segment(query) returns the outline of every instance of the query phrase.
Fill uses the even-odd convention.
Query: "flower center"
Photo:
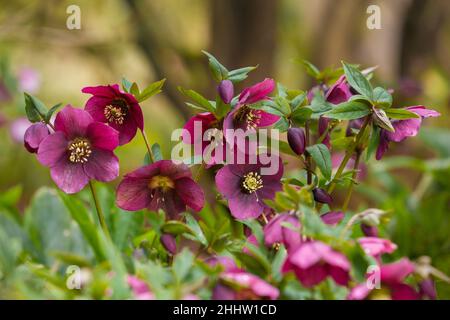
[[[92,152],[90,143],[86,140],[85,139],[77,138],[71,142],[68,148],[70,152],[69,160],[74,163],[84,163],[88,161],[88,159]]]
[[[104,110],[104,114],[106,118],[109,123],[123,124],[125,117],[127,113],[127,109],[121,106],[107,105]]]
[[[174,187],[174,182],[169,178],[165,176],[154,176],[150,181],[148,185],[150,189],[155,189],[159,188],[163,190],[163,191],[167,191],[169,189],[173,189]]]
[[[251,172],[243,176],[243,178],[242,185],[243,189],[249,193],[252,193],[263,187],[263,182],[260,175],[255,172]]]
[[[236,116],[239,122],[240,121],[244,121],[246,125],[246,130],[255,129],[259,125],[261,117],[260,110],[251,109],[246,105],[242,107],[241,107]]]

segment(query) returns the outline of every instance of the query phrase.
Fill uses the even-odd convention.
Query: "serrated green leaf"
[[[393,101],[392,96],[387,90],[381,87],[376,87],[373,92],[373,102],[377,107],[384,108],[389,108],[392,104]]]
[[[290,117],[291,120],[297,125],[303,125],[306,121],[310,119],[313,112],[311,108],[306,106],[304,107],[296,108],[292,113]]]
[[[122,87],[125,92],[129,93],[132,85],[132,82],[131,82],[124,77],[122,79]]]
[[[386,114],[389,118],[395,119],[399,119],[403,120],[405,119],[420,118],[420,116],[415,113],[405,109],[395,108],[390,108],[392,109],[385,110]]]
[[[208,244],[208,242],[199,224],[196,219],[189,214],[187,214],[185,215],[186,219],[186,223],[188,227],[192,230],[193,230],[194,234],[193,234],[198,241],[205,246],[209,245]]]
[[[213,105],[204,97],[200,94],[193,90],[187,89],[181,88],[183,87],[178,87],[178,89],[182,94],[191,99],[209,112],[214,113],[215,109]]]
[[[306,60],[302,60],[302,64],[303,64],[308,74],[317,79],[320,74],[320,70],[314,65],[310,62]]]
[[[46,123],[49,123],[51,119],[51,118],[56,110],[63,104],[61,103],[59,103],[55,105],[49,109],[45,116],[45,119],[44,119]]]
[[[366,156],[366,160],[369,160],[370,158],[377,148],[380,140],[380,131],[379,127],[376,126],[372,126],[372,129],[371,134],[369,140]]]
[[[323,144],[317,144],[307,147],[306,149],[313,159],[324,176],[327,180],[331,179],[332,170],[332,166],[330,153],[327,147]]]
[[[370,107],[366,104],[358,101],[352,101],[348,102],[345,102],[338,105],[331,110],[324,114],[326,117],[339,120],[350,120],[359,119],[368,115],[371,111]]]
[[[130,88],[130,93],[137,98],[138,97],[140,96],[140,91],[138,86],[136,82],[133,82]]]
[[[44,103],[37,98],[27,93],[24,93],[25,101],[25,109],[28,120],[33,123],[38,122],[45,120],[45,117],[47,113],[47,108]]]
[[[225,79],[227,79],[228,75],[228,71],[225,66],[222,65],[214,56],[209,53],[205,51],[201,51],[208,57],[209,61],[209,66],[215,80],[219,82]]]
[[[345,72],[347,82],[353,87],[356,91],[372,100],[373,100],[373,91],[372,87],[370,83],[362,73],[355,67],[344,62],[343,61],[344,74]]]
[[[139,103],[140,102],[144,101],[157,94],[161,92],[163,87],[166,80],[167,79],[163,79],[152,83],[143,90],[140,94],[138,98]]]
[[[244,80],[248,77],[248,73],[256,69],[259,66],[253,66],[249,67],[246,67],[237,69],[230,71],[229,71],[227,79],[233,82],[234,83],[240,82]]]

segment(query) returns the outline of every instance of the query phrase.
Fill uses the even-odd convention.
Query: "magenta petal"
[[[134,121],[137,127],[141,130],[145,129],[144,128],[144,120],[142,110],[139,104],[135,103],[130,105],[130,110],[129,108],[130,115]]]
[[[363,300],[369,295],[371,291],[365,283],[356,286],[353,288],[351,290],[348,296],[347,297],[348,300]]]
[[[189,178],[182,178],[175,181],[175,188],[177,193],[181,198],[186,205],[190,207],[195,211],[199,211],[203,208],[205,199],[203,191],[199,185]]]
[[[127,117],[123,124],[109,123],[109,125],[117,131],[119,132],[119,145],[123,145],[131,141],[135,136],[138,128],[135,121],[131,117]]]
[[[340,267],[330,266],[329,269],[329,274],[338,285],[345,286],[347,285],[350,279],[350,277],[348,271],[341,268]]]
[[[68,105],[61,110],[57,115],[55,121],[55,127],[56,131],[63,131],[66,135],[69,140],[78,137],[82,137],[86,136],[88,126],[94,121],[91,115],[86,111],[82,109],[73,108],[72,106]]]
[[[405,284],[396,284],[391,286],[390,285],[392,301],[393,300],[419,300],[420,298],[419,294],[410,286]]]
[[[84,165],[84,169],[86,174],[91,178],[100,181],[104,182],[108,182],[113,180],[118,177],[119,173],[119,161],[112,151],[106,150],[97,149],[93,149],[91,154],[88,160]]]
[[[40,163],[46,166],[52,166],[59,162],[60,159],[67,156],[66,150],[67,151],[68,142],[63,132],[56,132],[46,137],[40,144],[37,155],[37,158]]]
[[[389,254],[395,251],[397,247],[396,245],[389,240],[375,237],[362,237],[357,240],[365,252],[367,254],[376,257],[380,256],[382,254],[389,253]]]
[[[327,92],[325,97],[328,102],[335,104],[340,104],[340,103],[348,101],[352,95],[351,91],[350,90],[350,86],[347,84],[345,76],[342,76]]]
[[[407,276],[413,272],[415,268],[413,263],[406,258],[402,259],[397,261],[393,263],[382,265],[380,269],[380,278],[382,282],[390,284],[401,283]]]
[[[260,111],[260,116],[261,116],[260,120],[258,124],[258,127],[263,127],[270,126],[276,123],[280,118],[280,116],[269,113],[268,112]]]
[[[381,129],[380,134],[380,139],[379,144],[377,148],[376,155],[376,160],[380,160],[388,149],[389,145],[389,141],[387,135],[388,131]]]
[[[392,124],[396,132],[387,132],[386,134],[387,138],[391,141],[400,142],[409,137],[416,136],[420,128],[422,120],[416,118],[412,119],[393,121]]]
[[[239,97],[239,104],[250,104],[266,99],[268,95],[274,90],[275,84],[273,79],[266,78],[265,80],[243,90]]]
[[[265,207],[263,203],[257,199],[255,193],[247,195],[241,194],[228,200],[230,210],[232,215],[237,219],[242,220],[259,217],[262,213]]]
[[[162,197],[163,199],[160,203],[156,203],[156,206],[163,209],[171,219],[175,219],[179,213],[183,212],[186,210],[186,206],[183,201],[174,190],[171,190],[164,192]],[[152,205],[155,205],[155,200],[153,200],[150,204],[149,209],[152,209]]]
[[[114,85],[98,86],[84,87],[81,91],[84,93],[92,94],[93,95],[103,97],[112,97],[116,95],[118,93],[120,93],[120,89],[118,84],[112,84]]]
[[[423,106],[412,106],[405,109],[415,113],[420,116],[424,118],[433,117],[437,117],[441,115],[440,113],[432,109],[428,109]]]
[[[291,263],[297,267],[302,269],[306,269],[311,267],[320,262],[322,258],[322,250],[328,250],[324,244],[316,242],[308,242],[304,243],[300,246],[290,255],[289,259]]]
[[[333,212],[328,212],[323,214],[320,216],[322,220],[325,224],[332,225],[336,225],[342,221],[344,219],[345,215],[342,211],[331,211]]]
[[[192,176],[191,172],[188,166],[184,164],[175,164],[173,161],[169,160],[160,160],[162,161],[158,161],[161,174],[165,176],[169,177],[173,180],[184,178],[191,178]]]
[[[304,286],[309,288],[314,286],[318,284],[324,280],[328,275],[326,268],[326,266],[322,265],[315,265],[311,267],[306,269],[295,268],[295,273],[297,277],[302,284]]]
[[[94,122],[89,125],[87,133],[89,140],[94,148],[98,148],[111,151],[117,147],[119,143],[119,135],[117,131],[111,127],[103,123],[99,122]]]
[[[207,112],[205,113],[200,113],[190,118],[183,127],[187,132],[183,134],[183,143],[194,144],[194,138],[199,141],[202,141],[203,137],[203,133],[208,129],[209,129],[211,125],[216,119],[212,113]],[[194,133],[195,123],[198,123],[197,126],[201,125],[201,132],[202,137],[196,137]]]
[[[236,298],[236,292],[232,289],[227,286],[224,285],[219,283],[214,288],[212,294],[212,299],[215,300],[235,300]]]
[[[82,190],[87,183],[89,182],[89,178],[86,174],[81,163],[72,163],[67,159],[61,157],[60,161],[50,168],[51,177],[56,184],[60,189],[66,193],[71,194],[76,193]]]
[[[237,167],[233,165],[229,165],[225,166],[218,171],[215,178],[216,185],[219,192],[227,199],[233,198],[238,195],[241,191],[241,177],[237,175],[232,172],[232,167]]]
[[[46,124],[40,123],[36,123],[32,125],[25,131],[24,140],[24,144],[28,151],[32,153],[36,153],[41,142],[50,134]]]
[[[85,110],[97,121],[106,123],[107,121],[106,117],[105,116],[105,107],[111,103],[111,97],[104,97],[94,96],[90,98],[89,98],[85,106]]]
[[[149,181],[148,179],[134,178],[129,177],[125,176],[125,177],[118,186],[116,194],[116,202],[117,206],[125,210],[132,211],[137,211],[148,207],[152,199],[151,196],[151,191],[148,186]]]

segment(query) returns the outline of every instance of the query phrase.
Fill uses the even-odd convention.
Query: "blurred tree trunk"
[[[259,68],[250,74],[250,81],[258,81],[265,77],[273,76],[277,34],[277,16],[278,0],[212,0],[211,16],[212,36],[211,43],[212,53],[229,68],[235,68],[259,64]]]

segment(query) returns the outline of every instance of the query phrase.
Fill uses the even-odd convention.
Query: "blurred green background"
[[[377,65],[376,82],[394,90],[394,106],[426,105],[441,112],[441,118],[427,120],[418,138],[393,146],[382,162],[370,162],[364,183],[359,185],[351,207],[355,210],[370,206],[392,210],[393,218],[387,230],[399,246],[398,255],[407,255],[413,258],[428,254],[436,267],[450,274],[450,119],[448,114],[450,101],[450,2],[445,0],[398,0],[394,1],[332,0],[309,1],[301,0],[184,0],[19,1],[0,0],[0,194],[18,184],[23,188],[21,208],[25,207],[36,189],[44,185],[52,185],[47,169],[40,166],[34,156],[26,152],[21,141],[25,127],[22,91],[30,91],[50,106],[60,102],[82,107],[88,97],[80,92],[84,86],[119,82],[125,77],[144,86],[150,82],[168,78],[163,93],[143,103],[147,133],[152,141],[160,142],[167,157],[170,153],[170,132],[182,125],[191,112],[183,103],[183,98],[177,91],[176,86],[189,87],[206,94],[215,92],[215,84],[211,79],[202,49],[208,50],[229,68],[258,64],[259,68],[244,82],[242,87],[271,76],[289,88],[309,89],[314,84],[297,61],[305,58],[319,67],[339,66],[341,59],[367,67]],[[135,140],[118,151],[123,174],[140,165],[145,152],[142,138],[138,135]],[[369,30],[365,24],[369,15],[366,11],[370,4],[380,5],[382,30]],[[81,30],[70,30],[66,27],[67,7],[74,4],[81,8]],[[438,283],[440,296],[450,298],[449,288]]]

